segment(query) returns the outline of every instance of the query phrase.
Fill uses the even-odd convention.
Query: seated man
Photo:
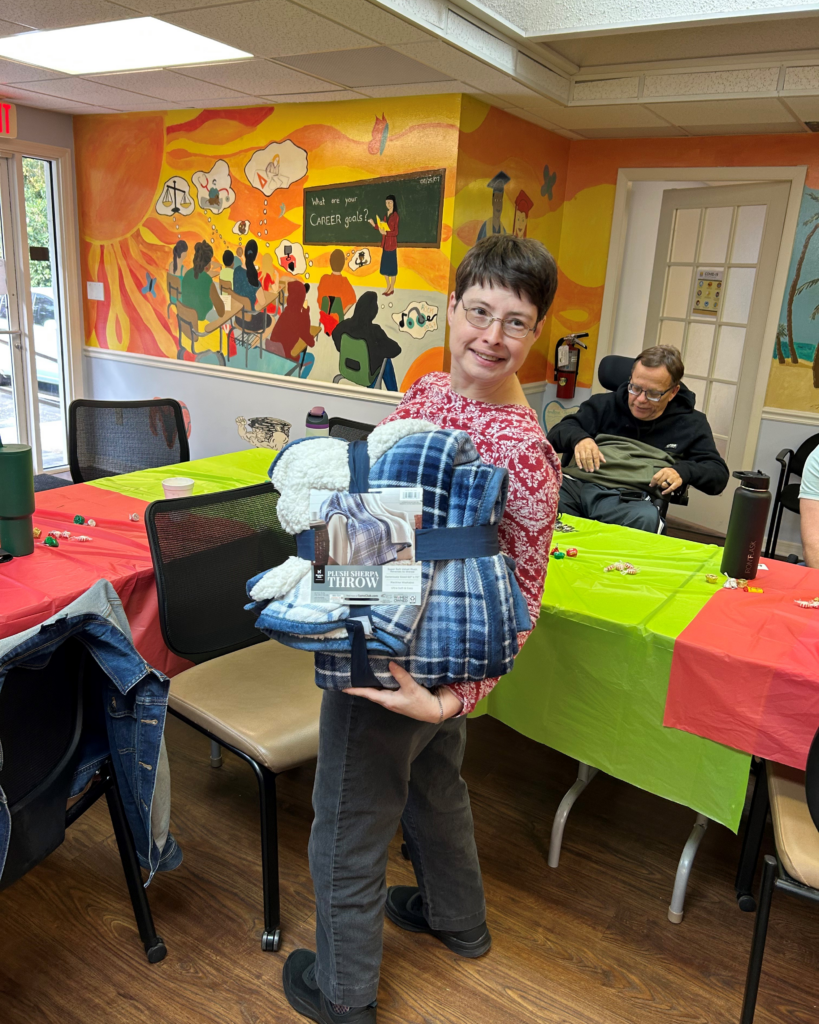
[[[819,446],[808,456],[803,470],[799,494],[800,499],[801,535],[804,561],[810,567],[819,568]]]
[[[667,498],[689,485],[708,494],[720,494],[728,484],[729,469],[717,451],[706,415],[695,410],[695,396],[681,381],[685,370],[678,350],[671,346],[653,346],[636,357],[629,381],[622,383],[615,392],[598,393],[582,403],[577,413],[563,418],[547,435],[556,452],[563,453],[564,475],[558,511],[590,519],[656,532],[659,524],[659,511],[650,500],[630,500],[623,492],[649,491]]]

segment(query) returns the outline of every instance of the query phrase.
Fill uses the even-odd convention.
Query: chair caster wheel
[[[411,860],[407,844],[406,842],[402,842],[401,847],[401,854],[404,859],[409,861]]]
[[[751,893],[739,893],[737,896],[737,902],[740,910],[744,912],[755,912],[757,908],[756,900]]]
[[[167,949],[162,939],[157,936],[155,943],[151,946],[146,948],[147,960],[152,964],[162,961],[167,956]]]
[[[281,942],[281,930],[278,928],[272,933],[265,931],[262,936],[261,943],[262,950],[266,952],[279,950]]]

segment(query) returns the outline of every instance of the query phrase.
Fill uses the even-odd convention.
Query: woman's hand
[[[417,683],[409,673],[394,662],[389,662],[389,670],[399,684],[399,690],[379,690],[371,688],[348,688],[341,692],[348,694],[363,697],[392,711],[417,720],[437,724],[441,719],[441,703],[443,706],[443,718],[447,719],[457,716],[462,710],[462,703],[449,687],[443,686],[438,691],[438,696],[426,688]]]

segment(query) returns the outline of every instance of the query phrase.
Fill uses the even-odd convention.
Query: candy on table
[[[737,578],[736,580],[737,588],[744,589],[748,585],[748,581],[743,578]]]
[[[558,545],[554,545],[556,546],[552,548],[549,555],[554,556],[560,550]]]
[[[58,541],[53,536],[49,535],[43,542],[44,545],[51,547],[58,547],[59,545]]]
[[[610,572],[615,571],[620,572],[621,575],[636,575],[641,571],[630,563],[623,561],[618,561],[604,568],[604,572]]]
[[[566,557],[566,553],[558,550],[552,554],[553,559],[563,559]]]
[[[819,596],[814,598],[811,600],[805,600],[797,599],[794,603],[803,608],[812,609],[819,609]]]
[[[738,582],[736,579],[728,577],[723,585],[723,589],[738,589]]]
[[[567,557],[577,557],[578,553],[577,549],[573,547],[567,549],[566,553]]]
[[[58,538],[62,536],[62,535],[61,531],[57,530],[51,530],[49,531],[48,532],[48,536],[51,537]]]
[[[42,530],[38,527],[34,527],[33,530],[33,536],[36,540],[40,538],[42,534]]]
[[[141,519],[138,514],[136,513],[130,513],[128,517],[130,521],[137,522]]]
[[[706,582],[710,584],[714,584],[718,583],[719,579],[718,574],[707,573],[705,577]]]
[[[63,531],[60,535],[63,539],[68,539],[72,536],[71,535],[70,531]]]
[[[93,539],[89,536],[85,535],[80,535],[75,538],[78,542],[89,542]]]
[[[94,519],[88,519],[86,523],[86,525],[90,527],[94,527],[97,525]]]
[[[762,593],[764,592],[763,588],[758,588],[747,585],[742,588],[745,592],[752,593]]]
[[[83,525],[85,522],[85,517],[79,514],[74,516],[73,520],[74,524],[79,525]]]

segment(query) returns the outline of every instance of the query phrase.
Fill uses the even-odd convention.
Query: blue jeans
[[[559,512],[600,522],[630,527],[652,533],[657,533],[660,517],[658,508],[650,500],[625,500],[618,489],[581,481],[564,475],[559,495]]]
[[[450,719],[439,725],[415,721],[364,699],[326,690],[322,701],[318,764],[313,795],[314,819],[309,846],[309,857],[316,898],[317,983],[330,1001],[357,1007],[375,1000],[380,974],[388,846],[402,823],[429,925],[437,930],[461,931],[484,923],[486,911],[467,786],[460,775],[466,739],[466,719]]]

